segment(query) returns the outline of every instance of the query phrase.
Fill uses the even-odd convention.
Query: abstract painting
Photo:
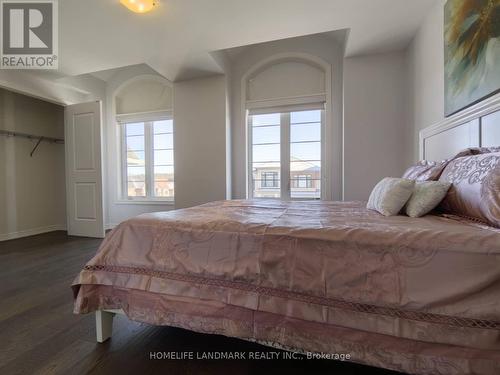
[[[449,116],[500,91],[500,0],[448,0],[445,6],[445,23],[444,27],[445,39],[445,115]]]

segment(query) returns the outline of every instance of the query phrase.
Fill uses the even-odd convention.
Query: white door
[[[65,108],[65,136],[66,170],[67,220],[67,229],[69,235],[103,238],[105,234],[103,212],[103,192],[101,158],[101,102],[96,101],[92,102],[70,105]]]

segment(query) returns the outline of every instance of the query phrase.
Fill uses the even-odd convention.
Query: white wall
[[[104,175],[105,195],[105,218],[106,228],[110,228],[129,218],[148,212],[167,211],[175,207],[169,202],[148,203],[144,202],[132,202],[124,200],[120,197],[121,165],[119,126],[116,120],[116,115],[117,111],[115,97],[121,91],[119,90],[134,82],[138,82],[142,79],[163,81],[166,84],[170,84],[168,81],[146,65],[136,65],[119,69],[107,80],[106,85],[104,104],[103,145],[104,150],[103,167],[105,171]],[[127,98],[127,109],[134,108],[134,110],[141,111],[138,105],[133,106]],[[173,109],[171,107],[162,109]]]
[[[407,122],[406,99],[407,90],[406,79],[406,62],[404,52],[387,54],[347,58],[344,63],[344,200],[367,200],[374,185],[384,177],[390,176],[397,177],[401,176],[406,167],[406,161],[404,157],[406,150],[405,140],[408,132]]]
[[[445,0],[438,0],[424,21],[407,50],[409,89],[409,103],[408,107],[409,113],[410,132],[407,144],[409,148],[407,155],[407,161],[416,161],[418,157],[418,135],[420,130],[443,120],[444,116],[444,8]]]
[[[310,78],[304,82],[300,80],[287,81],[285,85],[278,85],[273,79],[284,75],[290,70],[299,69],[296,65],[290,64],[285,67],[281,64],[275,66],[264,74],[269,76],[261,82],[253,81],[246,93],[241,90],[241,79],[252,66],[277,54],[290,53],[304,53],[321,58],[332,65],[331,90],[332,100],[331,107],[333,131],[332,140],[334,150],[330,155],[332,167],[333,200],[366,200],[373,186],[382,178],[388,176],[400,176],[407,166],[405,155],[407,152],[406,141],[408,137],[406,59],[405,52],[392,53],[343,59],[343,45],[323,36],[315,35],[261,44],[249,47],[232,57],[232,109],[233,149],[238,151],[233,153],[233,197],[240,198],[245,197],[246,180],[246,158],[245,125],[242,121],[241,95],[246,94],[252,99],[264,99],[277,91],[276,96],[281,96],[283,86],[291,96],[302,94],[301,90],[310,91],[321,90],[320,75],[315,69],[300,75]],[[273,86],[272,90],[267,86]]]
[[[331,118],[327,118],[327,122],[331,123],[330,141],[333,145],[332,154],[328,156],[331,160],[332,164],[330,172],[332,176],[333,199],[341,199],[342,183],[342,134],[343,102],[343,60],[344,46],[332,38],[322,35],[313,35],[253,45],[247,47],[240,53],[231,56],[231,65],[229,73],[231,77],[231,106],[232,166],[232,198],[246,198],[246,175],[247,165],[246,125],[244,121],[242,102],[242,77],[254,66],[277,55],[284,54],[304,54],[316,57],[331,65],[331,74],[330,91],[331,99],[329,111]]]
[[[117,70],[107,81],[106,86],[104,135],[105,155],[105,221],[108,228],[112,227],[124,220],[142,213],[164,211],[190,206],[214,200],[226,198],[226,82],[223,76],[198,79],[173,84],[145,65],[137,65]],[[173,110],[174,120],[175,205],[169,202],[133,202],[122,200],[119,194],[120,174],[120,148],[119,127],[115,117],[117,112],[142,112],[151,110]],[[158,91],[158,85],[154,85],[152,92],[143,93],[139,98],[125,89],[139,85],[139,91],[144,90],[144,80],[170,86],[170,90]],[[118,94],[118,107],[114,97]],[[148,100],[142,100],[147,96]]]
[[[176,208],[188,207],[216,200],[226,199],[226,81],[223,75],[174,83],[174,88],[175,164],[175,204]]]
[[[30,154],[36,142],[21,138],[0,136],[0,240],[19,237],[54,230],[61,230],[66,228],[65,201],[64,145],[42,142],[31,158]],[[0,89],[0,129],[8,130],[49,137],[64,138],[64,112],[63,107],[19,94]]]
[[[226,193],[225,195],[226,199],[231,199],[232,195],[232,137],[231,120],[232,112],[231,104],[232,88],[231,86],[232,80],[231,61],[227,54],[221,51],[216,51],[209,53],[212,57],[225,73],[225,130],[226,166]]]

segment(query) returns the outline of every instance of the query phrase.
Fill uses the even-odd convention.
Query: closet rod
[[[26,138],[32,140],[36,140],[49,142],[53,143],[64,144],[64,139],[49,137],[34,135],[25,133],[17,132],[6,130],[1,130],[0,128],[0,135],[2,135],[12,137],[17,137]]]
[[[6,136],[9,137],[19,137],[28,139],[33,140],[37,140],[36,144],[30,153],[30,157],[33,157],[33,155],[39,146],[42,141],[47,141],[45,142],[60,144],[64,144],[64,139],[50,137],[40,136],[23,133],[5,130],[0,130],[0,135]]]

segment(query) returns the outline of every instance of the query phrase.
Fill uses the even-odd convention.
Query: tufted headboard
[[[423,129],[420,133],[420,143],[419,147],[421,160],[440,161],[452,157],[460,151],[469,147],[485,147],[500,146],[500,94],[498,94],[433,126]]]

